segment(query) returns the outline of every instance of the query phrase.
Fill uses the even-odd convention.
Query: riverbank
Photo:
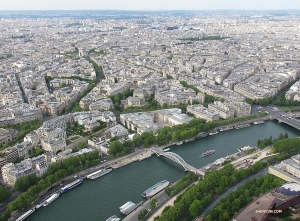
[[[113,170],[110,174],[95,180],[85,180],[83,185],[77,187],[69,193],[63,194],[54,203],[49,206],[36,211],[29,219],[33,221],[40,221],[38,220],[50,221],[54,219],[58,221],[69,220],[88,220],[92,221],[101,220],[105,220],[112,215],[116,215],[123,220],[126,217],[119,213],[119,207],[129,201],[136,203],[147,200],[141,197],[141,193],[154,184],[163,180],[167,180],[174,183],[187,174],[179,164],[175,163],[164,157],[157,157],[154,155],[148,159]],[[278,124],[277,121],[266,121],[265,124],[256,125],[238,130],[233,130],[222,132],[214,136],[210,136],[193,142],[188,142],[178,146],[176,144],[172,146],[170,151],[180,156],[190,164],[197,168],[201,168],[208,164],[220,158],[236,152],[238,148],[248,145],[255,146],[257,140],[272,136],[276,137],[281,133],[288,133],[290,138],[299,136],[299,131],[294,129],[287,125],[283,124]],[[201,157],[201,153],[210,149],[216,149],[215,154],[207,157]],[[107,165],[111,163],[110,161],[101,162],[100,166]],[[121,156],[117,160],[124,159]],[[143,147],[141,151],[146,151]],[[93,172],[94,168],[89,168]]]
[[[170,198],[166,198],[168,199],[163,203],[165,204],[161,204],[160,207],[155,208],[158,209],[145,220],[147,221],[154,221],[155,217],[159,216],[167,206],[173,206],[175,201],[179,195],[181,195],[183,193],[189,188],[194,185],[198,183],[200,181],[197,181],[191,184],[187,187],[184,189],[179,193],[175,195]]]
[[[59,185],[63,182],[71,182],[75,175],[76,176],[84,177],[87,175],[97,170],[109,167],[112,167],[113,169],[117,169],[137,161],[144,156],[150,154],[155,154],[149,150],[151,149],[147,149],[141,148],[142,149],[137,149],[136,151],[125,156],[114,159],[109,161],[103,162],[96,166],[91,168],[80,171],[79,172],[61,180],[57,182],[49,188],[49,189]],[[162,146],[158,146],[152,147],[156,149],[154,150],[160,151],[163,149],[173,146],[176,147],[176,142],[171,142],[171,143]],[[256,119],[251,119],[250,121],[254,122],[255,121],[262,120],[262,118],[254,118]],[[43,195],[47,194],[47,191],[44,192],[39,195]],[[191,142],[192,138],[185,142]],[[239,124],[243,124],[243,122],[239,122]],[[249,120],[246,121],[248,124]],[[40,201],[40,197],[38,201]]]

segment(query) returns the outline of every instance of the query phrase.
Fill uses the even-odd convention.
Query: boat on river
[[[48,206],[50,204],[59,197],[60,193],[59,192],[57,193],[52,194],[48,199],[47,199],[43,202],[43,206]]]
[[[91,174],[87,175],[87,178],[93,180],[105,175],[111,172],[112,172],[112,168],[107,168],[109,169],[102,169],[95,172]]]
[[[249,124],[242,124],[244,125],[239,125],[235,126],[235,129],[240,129],[252,126]]]
[[[64,193],[73,188],[83,183],[83,179],[81,178],[79,179],[78,179],[65,186],[60,189],[60,192],[63,193]]]
[[[110,217],[105,221],[120,221],[120,220],[116,215],[114,215]]]
[[[263,121],[257,121],[253,122],[254,125],[263,124],[265,122]]]
[[[24,220],[33,213],[34,213],[35,209],[34,207],[33,209],[31,209],[29,210],[17,219],[15,220],[18,221],[23,221]]]
[[[163,180],[156,184],[151,187],[145,191],[141,194],[144,197],[149,198],[153,196],[159,192],[163,190],[170,185],[170,182],[166,180]]]
[[[215,153],[215,150],[209,150],[201,154],[202,157],[205,157],[211,155]]]
[[[179,141],[181,142],[177,142],[176,145],[180,145],[183,144],[183,141]]]
[[[219,131],[214,131],[210,133],[208,134],[210,135],[214,135],[219,133]]]

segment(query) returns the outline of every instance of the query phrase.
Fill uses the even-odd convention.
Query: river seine
[[[162,157],[159,158],[152,154],[152,157],[146,160],[140,162],[136,162],[112,171],[111,173],[95,180],[85,180],[83,184],[65,193],[61,194],[59,198],[47,207],[42,207],[30,216],[27,220],[36,221],[104,221],[112,215],[116,215],[120,218],[125,218],[119,211],[119,207],[129,201],[137,203],[145,199],[140,195],[143,191],[160,181],[165,179],[173,183],[186,174],[180,165]],[[202,167],[220,158],[237,152],[237,149],[248,145],[252,146],[256,145],[258,139],[262,139],[271,136],[275,138],[281,133],[288,133],[289,137],[293,137],[300,136],[300,131],[284,124],[280,124],[276,121],[267,121],[263,124],[253,126],[237,130],[232,130],[224,132],[198,140],[193,141],[179,146],[172,146],[170,151],[178,154],[189,164],[197,168]],[[204,152],[211,149],[217,150],[214,154],[204,158],[199,155]]]

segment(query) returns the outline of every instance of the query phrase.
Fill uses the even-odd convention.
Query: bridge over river
[[[191,171],[199,175],[204,176],[205,174],[204,172],[199,169],[196,168],[190,165],[183,160],[178,154],[171,152],[158,151],[153,149],[150,150],[155,153],[158,157],[161,156],[163,156],[181,165],[185,170],[186,171]]]
[[[281,124],[281,122],[289,125],[299,130],[300,130],[300,121],[294,117],[299,117],[299,113],[287,113],[280,110],[275,110],[277,111],[270,111],[269,113],[272,118],[277,119]]]

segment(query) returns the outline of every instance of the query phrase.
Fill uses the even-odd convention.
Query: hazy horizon
[[[95,10],[95,11],[99,10],[112,11],[116,10],[127,11],[190,11],[188,10],[197,11],[233,10],[236,11],[269,11],[292,10],[300,10],[300,0],[288,0],[284,1],[280,0],[212,0],[208,1],[194,0],[163,0],[165,1],[157,0],[147,1],[129,0],[125,1],[119,0],[102,0],[101,2],[96,0],[79,0],[73,1],[67,0],[63,1],[59,0],[46,1],[34,0],[0,0],[0,11],[25,11],[64,10],[68,11],[77,10]]]

